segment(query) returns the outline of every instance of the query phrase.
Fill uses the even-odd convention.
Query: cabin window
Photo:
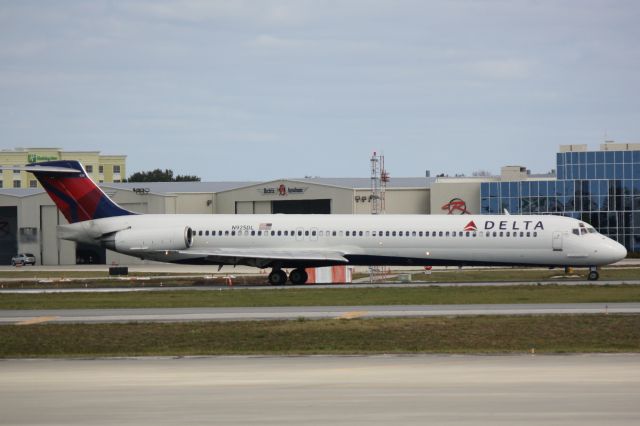
[[[359,235],[361,238],[364,234],[363,231],[359,231]]]
[[[520,237],[524,237],[524,233],[522,230],[520,233]]]
[[[203,235],[203,231],[201,229],[199,232],[198,230],[198,235],[201,236]]]
[[[305,232],[304,230],[304,235],[307,236],[309,236],[309,232],[307,229]]]
[[[392,236],[395,237],[396,235],[396,231],[392,231]]]
[[[344,231],[339,231],[339,236],[342,237],[344,236]]]
[[[278,236],[282,236],[282,231],[278,230],[277,233]]]
[[[368,237],[370,236],[370,231],[366,231],[365,236]],[[375,230],[374,233],[375,235]]]
[[[224,230],[224,235],[227,236],[229,235],[229,231],[227,229],[225,232]]]
[[[466,233],[466,237],[469,237],[470,236],[470,232],[468,230]]]
[[[236,233],[233,229],[231,232],[232,237],[233,235],[234,237]]]
[[[526,235],[528,237],[530,237],[530,232],[527,232]]]
[[[537,232],[533,232],[533,237],[537,237]]]
[[[324,231],[319,231],[319,237],[323,237],[324,235]]]
[[[209,232],[207,229],[205,232],[205,236],[209,236]]]
[[[419,231],[419,237],[422,237],[423,235],[423,231]]]
[[[412,236],[415,236],[413,237],[417,236],[417,232],[416,231],[412,231]],[[421,232],[420,234],[422,234]]]
[[[453,231],[452,234],[453,237],[457,236],[456,235],[456,231]]]
[[[500,238],[501,237],[503,237],[503,233],[501,230],[499,233]]]
[[[337,235],[336,231],[332,231],[332,236],[336,237],[335,236]]]
[[[312,231],[311,234],[312,236],[316,236],[317,235],[316,231]]]
[[[377,236],[377,231],[372,231],[372,236],[375,237]]]
[[[390,235],[390,231],[386,231],[385,236],[389,237]]]
[[[350,231],[346,231],[346,235],[347,237],[350,236]]]
[[[493,231],[493,237],[497,237],[497,231]]]
[[[448,231],[446,231],[445,236],[448,237],[450,236],[450,232]]]
[[[442,237],[444,233],[442,232],[444,231],[439,231],[438,235],[441,237]]]
[[[256,233],[253,229],[251,232],[251,236],[255,236],[256,234]]]
[[[429,237],[430,235],[429,231],[425,231],[425,237]]]

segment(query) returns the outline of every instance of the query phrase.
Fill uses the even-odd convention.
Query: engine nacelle
[[[191,247],[193,240],[193,233],[192,228],[188,227],[156,229],[143,229],[141,230],[129,229],[117,232],[111,236],[103,239],[103,245],[107,248],[121,252],[133,252],[143,250],[183,250]]]

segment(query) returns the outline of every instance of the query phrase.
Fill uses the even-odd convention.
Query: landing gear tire
[[[294,269],[294,270],[290,272],[289,277],[290,281],[294,284],[297,285],[301,285],[306,283],[308,279],[308,275],[304,269],[300,268],[298,269]]]
[[[596,271],[595,270],[591,270],[588,275],[588,280],[593,281],[595,281],[599,279],[599,273]]]
[[[268,275],[268,280],[271,285],[278,286],[283,285],[286,283],[287,279],[287,275],[284,271],[280,270],[274,270]]]

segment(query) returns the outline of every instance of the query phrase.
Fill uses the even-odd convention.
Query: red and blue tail
[[[112,201],[92,180],[78,161],[63,160],[29,164],[25,169],[34,175],[63,214],[69,223],[79,222],[88,220],[136,214],[122,208]]]

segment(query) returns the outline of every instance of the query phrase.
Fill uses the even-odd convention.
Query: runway
[[[557,314],[640,314],[640,303],[577,303],[575,304],[504,304],[468,305],[390,305],[366,306],[275,307],[202,308],[159,308],[137,309],[89,309],[55,310],[0,310],[0,324],[67,323],[89,323],[150,322],[221,321],[266,320],[295,320],[300,318],[311,319],[354,318],[422,317],[441,316],[486,315],[532,315]]]
[[[640,416],[640,355],[535,356],[488,356],[256,357],[156,358],[81,360],[0,360],[0,415],[5,425],[32,425],[53,424],[76,425],[242,424],[279,425],[387,425],[392,424],[415,425],[431,424],[446,425],[530,425],[551,424],[574,425],[636,425]]]

